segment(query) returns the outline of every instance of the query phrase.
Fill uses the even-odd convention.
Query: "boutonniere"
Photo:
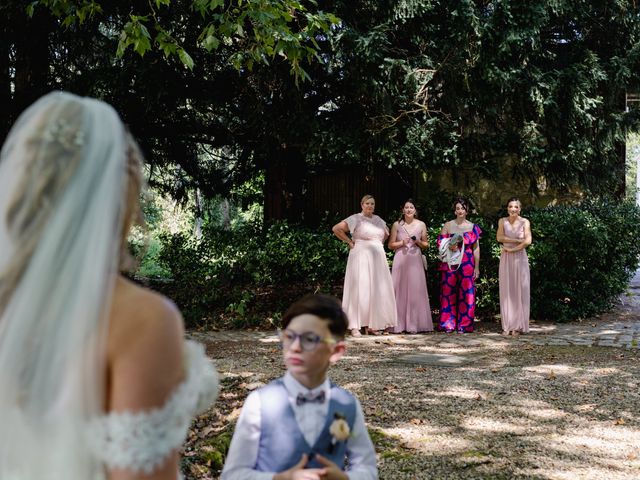
[[[346,420],[345,415],[337,411],[334,415],[334,419],[330,426],[329,432],[331,435],[330,453],[333,453],[335,446],[338,442],[345,441],[349,438],[350,434],[350,428]]]

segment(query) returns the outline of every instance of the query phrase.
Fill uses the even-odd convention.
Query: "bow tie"
[[[296,398],[296,405],[298,406],[302,405],[306,403],[324,403],[325,399],[325,391],[323,390],[314,395],[310,393],[308,394],[299,393]]]

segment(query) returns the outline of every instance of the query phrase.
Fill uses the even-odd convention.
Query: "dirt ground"
[[[413,336],[407,342],[385,337],[349,342],[347,355],[330,370],[331,379],[356,394],[362,403],[370,433],[377,449],[380,479],[640,479],[640,392],[640,353],[637,348],[621,348],[567,345],[536,345],[515,340],[505,341],[493,333],[495,326],[486,325],[473,336],[480,341],[452,342],[439,333]],[[205,341],[208,353],[215,362],[221,375],[221,393],[214,407],[195,421],[184,455],[183,471],[187,479],[218,479],[225,451],[243,401],[248,393],[283,373],[279,347],[274,338],[241,338],[232,342],[228,334]],[[443,360],[454,359],[452,365]]]

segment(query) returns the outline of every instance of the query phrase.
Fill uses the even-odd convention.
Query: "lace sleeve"
[[[347,223],[350,233],[353,235],[358,225],[359,221],[359,219],[358,214],[353,214],[345,219],[346,224]]]
[[[206,356],[203,346],[187,340],[185,351],[187,370],[187,376],[184,382],[179,385],[163,406],[149,411],[137,412],[113,412],[94,420],[90,426],[88,439],[95,453],[109,469],[125,469],[137,472],[151,473],[164,462],[170,453],[181,446],[185,439],[193,416],[205,409],[214,401],[217,394],[218,382],[216,371]]]

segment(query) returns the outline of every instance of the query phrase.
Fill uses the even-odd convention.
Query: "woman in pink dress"
[[[499,268],[499,284],[500,306],[503,335],[516,335],[529,332],[530,294],[530,271],[525,248],[531,244],[532,240],[529,220],[520,217],[521,203],[517,196],[509,199],[507,207],[508,217],[499,219],[497,234],[497,241],[502,244],[502,250]]]
[[[346,269],[342,305],[349,319],[349,330],[353,336],[359,336],[363,326],[370,333],[375,334],[396,326],[397,318],[395,298],[392,281],[383,245],[389,234],[386,222],[373,213],[375,208],[375,199],[370,195],[365,195],[361,201],[362,212],[351,216],[335,225],[332,230],[339,239],[348,244],[350,250]]]
[[[428,237],[425,223],[417,219],[417,214],[414,202],[410,199],[405,202],[402,212],[402,218],[393,224],[388,244],[389,248],[395,251],[392,269],[392,276],[396,300],[398,323],[393,332],[398,333],[406,332],[411,333],[433,331],[433,326],[427,289],[424,265],[422,259],[422,249],[428,247]]]

